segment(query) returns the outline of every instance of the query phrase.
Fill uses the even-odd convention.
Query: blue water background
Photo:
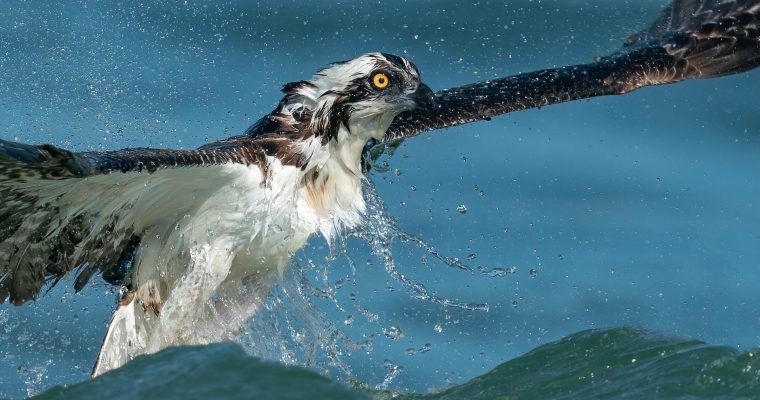
[[[348,251],[360,262],[354,292],[380,319],[344,327],[354,340],[373,339],[373,352],[345,358],[356,376],[373,386],[382,382],[390,364],[404,367],[389,387],[422,391],[464,381],[551,340],[588,328],[636,326],[739,348],[757,347],[760,342],[760,215],[760,156],[759,72],[742,75],[641,90],[625,96],[594,99],[528,111],[410,139],[389,161],[390,171],[371,174],[377,189],[401,229],[420,237],[444,254],[484,268],[515,268],[514,273],[492,278],[451,269],[412,244],[396,243],[393,256],[400,270],[442,296],[467,302],[488,303],[489,312],[455,310],[412,298],[374,259],[366,242],[349,238]],[[211,140],[237,134],[276,105],[282,83],[304,79],[326,63],[377,50],[408,56],[421,69],[424,81],[435,90],[541,68],[584,62],[617,49],[625,37],[653,20],[666,1],[561,0],[459,3],[454,1],[352,2],[69,1],[60,3],[6,0],[0,6],[0,135],[5,139],[54,144],[77,150],[115,149],[130,146],[192,148]],[[44,298],[20,308],[0,306],[0,397],[21,397],[57,384],[86,380],[114,303],[114,294],[107,285],[97,282],[76,296],[65,281]],[[315,238],[299,259],[324,260],[324,239]],[[329,304],[321,304],[325,314],[341,327],[347,317]],[[383,336],[384,327],[402,328],[404,337],[394,341]]]

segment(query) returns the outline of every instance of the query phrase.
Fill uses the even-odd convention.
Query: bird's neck
[[[320,231],[328,239],[345,228],[350,228],[359,224],[366,209],[362,193],[362,181],[364,177],[361,166],[361,158],[364,147],[371,138],[382,138],[394,116],[376,116],[350,119],[348,127],[341,125],[335,138],[324,144],[318,136],[307,140],[301,146],[304,158],[310,160],[303,170],[300,184],[302,196],[320,219]]]
[[[332,141],[333,147],[331,150],[333,157],[336,157],[353,172],[357,175],[362,176],[361,162],[361,158],[365,147],[369,140],[373,139],[382,140],[395,115],[386,113],[367,116],[354,116],[350,119],[348,128],[342,127],[339,130],[337,140]]]

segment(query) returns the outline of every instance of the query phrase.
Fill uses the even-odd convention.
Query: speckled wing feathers
[[[208,144],[198,149],[190,150],[173,150],[142,148],[133,148],[110,152],[98,152],[78,153],[77,156],[85,158],[91,166],[84,175],[90,175],[114,172],[142,171],[153,172],[160,168],[185,167],[216,165],[231,163],[237,163],[247,165],[256,165],[266,171],[266,157],[267,153],[261,145],[248,136],[239,136]]]
[[[261,146],[251,145],[249,136],[234,138],[208,145],[201,149],[186,151],[143,149],[132,149],[110,152],[73,153],[48,145],[35,146],[0,140],[0,304],[8,299],[16,305],[34,299],[46,284],[57,281],[73,271],[78,271],[74,289],[80,290],[95,273],[102,272],[105,280],[112,283],[125,283],[124,260],[130,260],[139,244],[139,232],[133,232],[131,225],[123,221],[135,201],[134,194],[119,194],[118,189],[108,190],[103,188],[123,186],[142,175],[147,180],[149,173],[184,166],[216,166],[228,163],[235,163],[258,166],[266,174],[266,152]],[[72,204],[67,200],[76,189],[82,191],[77,199],[83,204]],[[96,176],[99,183],[87,183]],[[92,193],[86,192],[92,186]]]
[[[672,83],[687,79],[715,77],[750,70],[760,65],[760,0],[675,0],[648,29],[630,37],[621,51],[590,64],[550,69],[463,86],[435,93],[440,106],[434,110],[415,110],[399,115],[389,129],[386,136],[387,141],[398,140],[424,132],[485,119],[514,111],[584,98],[625,93],[645,86]]]
[[[682,62],[684,69],[690,69],[693,73],[690,78],[704,78],[730,74],[745,71],[756,67],[760,60],[760,0],[732,0],[728,1],[702,0],[681,0],[675,2],[665,9],[658,20],[649,28],[629,38],[625,48],[634,49],[644,46],[660,45],[672,55]]]
[[[76,267],[80,267],[81,272],[75,285],[79,290],[96,269],[114,267],[120,256],[122,242],[129,239],[130,232],[115,229],[117,212],[109,219],[107,225],[98,229],[98,235],[90,235],[92,226],[88,221],[93,215],[83,214],[70,215],[54,202],[71,179],[80,180],[82,165],[72,164],[77,159],[72,153],[64,152],[59,153],[53,148],[41,150],[38,159],[30,158],[36,155],[32,152],[14,154],[29,163],[8,156],[14,151],[31,149],[7,146],[0,153],[0,247],[0,304],[8,298],[16,305],[35,298],[44,285],[51,281],[56,282]]]
[[[446,128],[480,120],[487,120],[495,116],[515,111],[583,98],[619,93],[623,90],[618,81],[606,85],[604,80],[611,76],[612,72],[622,70],[629,58],[633,63],[626,68],[634,68],[638,59],[628,56],[612,59],[607,59],[591,64],[544,70],[473,84],[446,90],[436,93],[437,107],[431,110],[419,109],[403,113],[396,117],[386,134],[386,141],[393,141],[416,135],[422,132]],[[665,54],[650,54],[653,61]]]
[[[750,32],[758,29],[758,14],[760,10],[760,3],[756,0],[676,0],[663,10],[658,19],[648,28],[628,38],[628,46],[660,40],[673,32],[679,32],[699,37],[703,37],[707,35],[739,38],[746,37],[757,37],[757,32]]]

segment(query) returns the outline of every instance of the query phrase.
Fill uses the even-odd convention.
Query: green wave
[[[63,388],[54,388],[37,397],[41,399],[176,399],[199,398],[228,399],[364,399],[368,398],[421,400],[468,399],[613,399],[625,398],[668,399],[693,398],[718,399],[760,398],[760,364],[757,351],[740,352],[729,347],[710,345],[698,341],[662,335],[639,329],[618,328],[580,332],[537,348],[522,356],[502,364],[485,374],[463,384],[450,387],[435,393],[422,395],[405,393],[367,392],[344,386],[307,369],[266,362],[248,356],[235,344],[220,344],[208,346],[171,348],[154,355],[139,358],[124,367],[93,380]]]
[[[740,352],[729,347],[709,345],[699,341],[665,336],[639,329],[618,328],[607,330],[594,330],[581,332],[535,349],[523,356],[502,364],[491,371],[464,384],[453,387],[433,395],[414,397],[420,399],[609,399],[631,398],[635,399],[726,398],[760,398],[760,365],[757,352]]]

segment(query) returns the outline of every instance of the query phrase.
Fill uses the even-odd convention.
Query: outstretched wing
[[[247,135],[243,135],[207,144],[197,149],[189,150],[176,150],[141,148],[132,148],[115,151],[74,153],[48,144],[42,145],[32,145],[0,140],[0,162],[2,166],[0,173],[12,179],[20,179],[25,175],[34,176],[38,175],[43,178],[60,178],[81,177],[118,172],[142,171],[153,172],[159,169],[186,166],[206,166],[230,163],[265,165],[267,150],[267,140],[255,140]]]
[[[109,152],[72,153],[49,145],[34,146],[0,140],[0,304],[6,300],[19,304],[35,298],[46,283],[56,282],[72,271],[78,270],[75,288],[79,291],[94,273],[102,272],[105,280],[114,283],[126,283],[127,271],[147,229],[171,229],[186,215],[201,207],[222,185],[230,184],[244,168],[231,168],[230,165],[253,165],[263,181],[266,174],[266,153],[260,141],[254,146],[248,137],[239,137],[187,151],[137,149]]]
[[[626,93],[645,86],[679,82],[686,79],[707,78],[747,71],[760,65],[760,0],[675,0],[663,12],[651,27],[630,37],[626,45],[617,53],[588,64],[544,70],[467,85],[435,93],[439,106],[432,110],[417,109],[399,115],[387,131],[385,141],[393,141],[416,135],[422,132],[450,127],[520,110],[591,97]]]

